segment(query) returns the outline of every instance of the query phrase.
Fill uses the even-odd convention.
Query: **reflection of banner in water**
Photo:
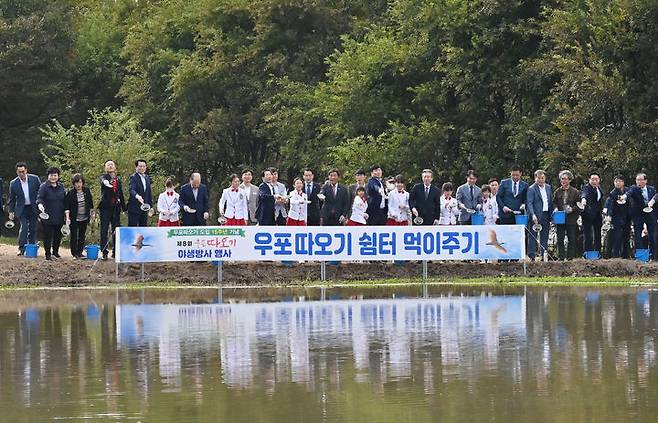
[[[349,227],[185,227],[176,228],[156,227],[121,227],[117,229],[117,262],[147,262],[217,260],[228,261],[297,260],[314,261],[345,260],[463,260],[486,259],[522,259],[525,255],[525,238],[523,225],[503,225],[499,226],[477,226]]]
[[[473,350],[464,356],[461,352],[463,343],[475,343],[482,348],[489,364],[497,360],[499,335],[525,338],[525,297],[521,296],[485,297],[445,297],[432,299],[376,300],[353,301],[199,305],[117,305],[117,336],[119,344],[129,347],[157,343],[159,347],[174,350],[160,353],[160,357],[168,357],[166,377],[177,380],[172,371],[181,367],[170,360],[181,357],[181,344],[195,345],[199,348],[219,342],[224,383],[230,385],[250,387],[261,363],[262,351],[274,351],[278,381],[304,382],[312,377],[311,351],[327,349],[351,352],[356,370],[367,370],[370,365],[370,342],[387,345],[386,370],[390,376],[399,377],[411,375],[410,359],[416,343],[440,344],[442,363],[457,365],[474,357]]]

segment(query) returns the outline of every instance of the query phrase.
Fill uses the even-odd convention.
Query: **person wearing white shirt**
[[[458,202],[456,198],[452,196],[453,191],[453,187],[452,183],[448,182],[442,185],[442,190],[443,194],[440,199],[440,212],[439,225],[456,225],[460,214],[460,210]]]
[[[306,226],[308,214],[308,198],[304,190],[304,183],[301,178],[295,178],[293,183],[294,187],[294,190],[290,192],[289,198],[290,206],[286,222],[286,226]]]
[[[369,216],[366,211],[368,207],[368,204],[366,198],[366,192],[364,187],[357,187],[356,192],[356,196],[353,203],[352,208],[352,213],[348,221],[347,226],[361,226],[366,225],[367,220]]]
[[[248,200],[249,194],[246,190],[240,188],[240,179],[237,174],[230,174],[231,186],[223,190],[219,203],[220,223],[224,221],[223,225],[228,226],[245,226],[248,224],[249,212]]]
[[[175,192],[174,181],[170,178],[168,178],[165,183],[165,192],[160,193],[158,199],[157,206],[159,214],[158,218],[157,227],[163,227],[180,226],[179,213],[180,209],[179,200],[179,194]]]
[[[409,225],[409,215],[410,211],[409,200],[409,194],[405,189],[405,182],[402,175],[397,175],[395,178],[396,189],[392,190],[389,194],[388,214],[387,225],[390,226],[405,226]]]
[[[498,207],[495,201],[495,197],[492,193],[491,187],[487,184],[485,184],[481,187],[482,199],[482,212],[484,216],[484,225],[494,225],[498,219]]]

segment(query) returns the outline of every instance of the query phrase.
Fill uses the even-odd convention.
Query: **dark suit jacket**
[[[636,185],[632,185],[628,190],[627,197],[631,199],[630,210],[631,217],[640,216],[644,213],[642,208],[646,207],[646,203],[642,194],[642,189]],[[646,185],[648,193],[648,199],[650,200],[656,196],[656,189],[652,186]]]
[[[508,178],[501,181],[500,187],[496,197],[497,202],[499,209],[499,216],[508,220],[514,216],[511,213],[507,214],[503,212],[503,208],[506,206],[512,210],[520,210],[521,205],[526,203],[528,184],[524,181],[519,181],[518,189],[518,193],[515,198],[513,194],[513,182],[511,178]]]
[[[307,223],[309,226],[320,225],[320,218],[321,202],[317,196],[321,190],[321,185],[313,181],[311,193],[308,197],[308,201],[310,201],[307,208]],[[304,181],[303,191],[306,192],[306,182]]]
[[[25,200],[20,180],[17,177],[10,182],[9,197],[9,204],[8,206],[9,212],[14,212],[17,218],[21,218],[25,205]],[[32,209],[35,214],[37,213],[37,198],[39,189],[41,182],[38,176],[31,174],[27,174],[31,206]]]
[[[585,208],[580,214],[585,218],[597,218],[601,216],[602,211],[604,202],[606,197],[600,186],[599,188],[601,195],[600,200],[597,200],[598,195],[596,189],[588,183],[584,185],[583,189],[581,191],[581,198],[586,198],[586,204]]]
[[[68,210],[70,219],[73,223],[77,217],[78,209],[77,194],[75,189],[72,189],[67,192],[65,199],[65,210]],[[83,190],[86,206],[86,216],[84,217],[90,218],[90,213],[93,208],[93,200],[92,195],[90,189],[83,185]]]
[[[260,226],[271,226],[275,225],[275,198],[272,193],[273,187],[264,182],[259,187],[259,196],[258,205],[256,211],[256,217]]]
[[[346,217],[348,214],[348,210],[351,209],[349,202],[349,194],[347,188],[341,184],[337,184],[336,192],[336,196],[334,197],[332,188],[330,184],[325,184],[320,192],[326,196],[321,209],[321,215],[324,225],[337,224],[340,217],[342,216]]]
[[[388,214],[387,203],[384,208],[380,208],[382,197],[380,191],[379,191],[381,187],[385,187],[385,183],[376,179],[371,177],[368,181],[366,188],[366,192],[368,205],[366,213],[369,215],[369,218],[373,216],[380,215],[384,215]]]
[[[428,225],[432,225],[435,220],[440,218],[440,203],[441,193],[437,187],[433,185],[430,185],[429,196],[425,199],[425,188],[423,183],[416,183],[410,191],[409,204],[411,209],[416,208],[420,217],[423,219],[423,224]]]
[[[630,201],[628,201],[624,204],[617,204],[617,197],[627,193],[629,189],[625,188],[623,191],[615,188],[609,193],[605,202],[605,208],[608,216],[612,217],[613,224],[618,225],[626,225],[630,220]]]
[[[199,185],[196,200],[194,197],[193,191],[190,183],[186,183],[181,188],[179,196],[179,204],[181,208],[182,216],[182,222],[184,226],[192,226],[199,223],[204,223],[203,214],[209,211],[209,200],[207,187],[203,184]],[[183,210],[184,206],[188,206],[191,209],[197,210],[195,214],[188,213]]]
[[[129,194],[128,207],[127,209],[129,213],[136,214],[145,213],[140,209],[141,203],[136,199],[136,195],[140,195],[143,199],[144,203],[151,205],[153,205],[152,191],[151,186],[151,180],[149,176],[145,174],[146,186],[146,190],[139,175],[135,172],[130,176],[129,183]]]
[[[535,183],[528,188],[527,197],[527,213],[531,220],[533,215],[538,215],[541,219],[541,215],[543,210],[543,201],[540,190],[539,186]],[[547,197],[547,202],[546,206],[549,213],[552,211],[552,206],[553,194],[551,185],[545,182],[544,186],[546,191]]]
[[[126,209],[125,199],[122,188],[122,184],[121,179],[117,176],[117,185],[116,202],[113,206],[112,198],[115,196],[112,187],[106,187],[103,183],[104,180],[111,182],[112,178],[109,174],[104,174],[100,177],[101,187],[101,199],[98,206],[99,209],[111,210],[113,207],[117,207],[125,211]]]

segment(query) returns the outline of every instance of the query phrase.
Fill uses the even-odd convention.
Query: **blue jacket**
[[[543,211],[543,202],[539,186],[534,182],[528,189],[527,194],[526,204],[527,210],[530,220],[535,214],[540,216]],[[547,198],[547,202],[546,207],[548,212],[550,212],[552,208],[552,200],[553,196],[551,184],[545,183],[544,186],[546,190]]]
[[[618,196],[629,193],[626,187],[623,191],[615,188],[609,193],[605,202],[606,215],[612,217],[613,224],[618,225],[626,224],[630,219],[630,201],[628,201],[624,204],[618,204],[617,202]]]
[[[54,187],[49,183],[51,182],[47,181],[42,183],[38,191],[37,202],[39,204],[43,204],[45,208],[45,212],[49,215],[49,219],[42,221],[43,224],[50,225],[64,225],[65,209],[65,200],[66,192],[63,184],[59,183]]]
[[[632,185],[628,190],[627,195],[631,202],[630,209],[630,213],[631,217],[640,216],[644,213],[643,208],[647,206],[647,202],[644,198],[642,194],[642,189],[636,185]],[[646,185],[648,193],[648,199],[650,200],[656,196],[656,189],[652,186]]]
[[[506,206],[512,210],[520,210],[522,204],[525,204],[527,196],[528,184],[522,180],[518,182],[518,192],[516,198],[513,194],[513,184],[511,178],[501,180],[501,183],[496,198],[499,209],[499,216],[504,216],[503,208]]]
[[[129,179],[129,190],[128,213],[139,214],[144,212],[141,209],[141,203],[136,199],[136,195],[140,195],[145,203],[153,206],[152,192],[151,187],[151,180],[148,175],[144,175],[146,183],[146,190],[138,173],[134,172]]]
[[[369,216],[380,215],[386,215],[388,212],[387,205],[385,199],[385,207],[381,209],[382,194],[381,196],[380,190],[383,186],[385,189],[385,183],[382,181],[371,177],[368,181],[366,185],[366,193],[368,206],[367,209],[367,213]]]
[[[581,199],[584,198],[586,199],[586,205],[584,210],[582,211],[581,216],[591,218],[600,217],[601,215],[605,198],[603,191],[599,186],[597,191],[597,189],[588,183],[584,185],[581,191]],[[599,192],[600,194],[600,199],[597,199]]]
[[[183,211],[184,206],[187,206],[191,209],[197,210],[195,215],[198,221],[203,221],[203,217],[204,213],[209,211],[209,200],[207,187],[203,184],[198,185],[197,198],[195,200],[193,192],[190,182],[181,187],[179,199],[179,204],[181,208],[183,219],[183,224],[186,225],[191,221],[187,216],[195,216]]]
[[[272,194],[273,187],[264,182],[259,187],[259,197],[256,215],[259,225],[264,226],[275,224],[275,199],[273,193]]]
[[[10,182],[9,197],[9,207],[8,205],[9,212],[14,212],[18,219],[22,216],[25,205],[25,200],[23,191],[21,185],[20,179],[17,177]],[[34,213],[37,214],[37,196],[41,182],[38,176],[32,174],[28,174],[27,177],[31,207]]]

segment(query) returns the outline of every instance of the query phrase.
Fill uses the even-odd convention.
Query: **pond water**
[[[522,288],[503,290],[429,286],[374,288],[274,289],[131,290],[22,291],[0,293],[0,421],[15,422],[49,420],[192,422],[196,421],[257,422],[527,422],[656,421],[658,416],[658,370],[656,366],[656,340],[658,332],[658,294],[647,289],[566,289]]]

